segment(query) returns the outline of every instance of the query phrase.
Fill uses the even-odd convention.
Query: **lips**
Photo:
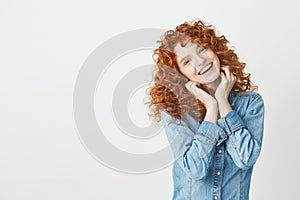
[[[213,64],[213,62],[211,62],[209,63],[203,67],[199,70],[198,75],[202,75],[211,69],[211,68]]]

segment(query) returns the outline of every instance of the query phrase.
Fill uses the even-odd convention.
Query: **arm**
[[[261,150],[262,144],[264,124],[264,103],[262,97],[258,93],[254,93],[251,97],[249,105],[243,118],[234,110],[233,110],[226,114],[225,119],[225,127],[228,138],[226,141],[226,145],[228,153],[230,154],[234,162],[239,168],[243,169],[247,169],[253,166],[259,156]]]
[[[176,119],[169,124],[172,119],[164,110],[162,113],[162,117],[164,124],[165,131],[173,153],[174,158],[178,163],[183,170],[190,178],[197,179],[201,179],[207,176],[209,168],[212,163],[213,158],[216,148],[216,144],[220,134],[224,132],[222,128],[213,123],[209,121],[203,121],[198,127],[195,133],[182,121],[182,125],[179,125],[179,120]]]

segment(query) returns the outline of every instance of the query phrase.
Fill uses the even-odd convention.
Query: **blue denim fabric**
[[[256,92],[245,92],[245,97],[240,94],[231,92],[228,99],[233,109],[223,117],[217,120],[217,124],[208,121],[198,122],[188,115],[184,116],[181,126],[179,120],[171,118],[166,111],[161,112],[166,134],[172,150],[175,161],[174,160],[172,171],[174,191],[172,200],[248,200],[253,167],[260,154],[262,145],[264,124],[264,102],[260,94]]]

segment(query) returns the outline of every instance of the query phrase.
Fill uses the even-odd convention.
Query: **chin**
[[[202,85],[203,84],[205,85],[210,84],[217,80],[220,76],[221,75],[216,75],[218,76],[213,76],[208,79],[209,80],[202,81]]]

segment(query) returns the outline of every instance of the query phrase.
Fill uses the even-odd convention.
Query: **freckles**
[[[213,52],[209,52],[208,55],[209,58],[211,59],[215,59],[216,57],[216,56]]]
[[[214,53],[215,52],[210,49],[208,49],[207,54],[208,58],[211,59],[216,59],[218,56]]]

